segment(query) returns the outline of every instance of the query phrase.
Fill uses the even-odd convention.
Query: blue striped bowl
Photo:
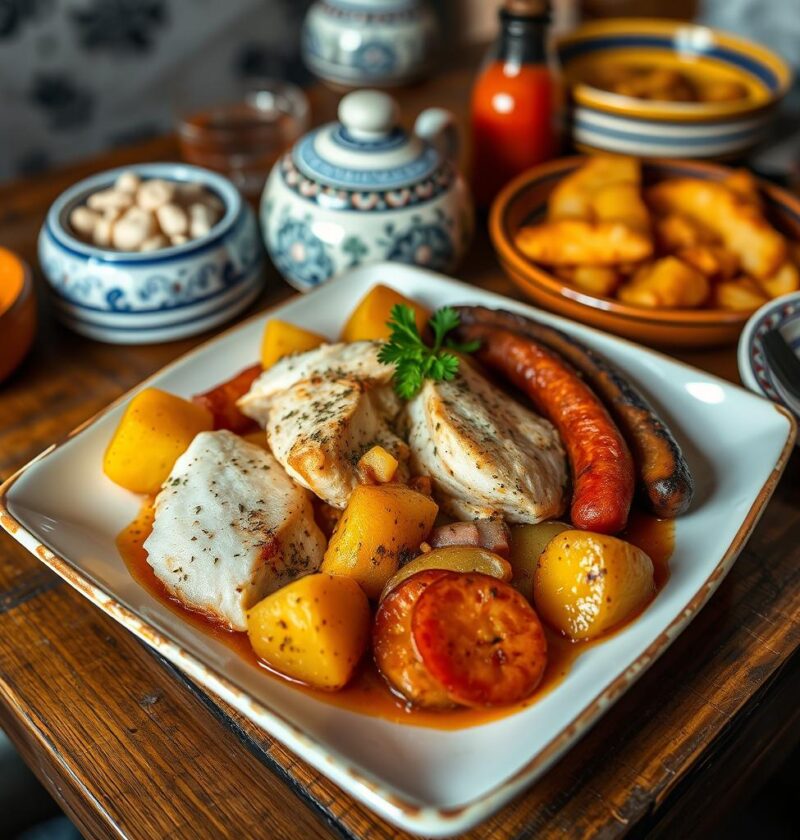
[[[569,121],[573,143],[580,151],[604,151],[648,157],[729,158],[742,154],[762,139],[775,106],[791,85],[792,75],[788,65],[774,53],[751,42],[710,28],[676,21],[647,19],[615,19],[588,23],[557,42],[557,55],[570,92]],[[745,87],[748,96],[729,102],[665,102],[639,99],[603,90],[588,83],[595,68],[614,62],[691,68],[691,73],[735,80]]]
[[[55,313],[66,326],[93,339],[118,344],[139,344],[169,341],[187,337],[220,325],[245,309],[257,296],[263,284],[264,251],[253,212],[228,179],[208,170],[183,164],[155,163],[110,170],[80,181],[56,199],[48,213],[39,235],[38,250],[41,269],[48,281]],[[206,236],[177,246],[140,254],[101,249],[84,243],[70,233],[67,220],[72,209],[95,191],[109,187],[121,172],[132,169],[142,177],[201,183],[220,198],[226,208],[223,217]]]

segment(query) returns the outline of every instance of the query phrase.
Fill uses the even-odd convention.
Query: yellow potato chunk
[[[615,269],[609,266],[578,265],[573,268],[571,282],[575,287],[592,295],[603,297],[610,297],[619,285],[621,279]]]
[[[392,481],[399,465],[397,460],[385,449],[379,445],[375,445],[366,452],[359,460],[357,466],[358,473],[363,479],[365,483],[374,484],[384,484]]]
[[[800,288],[800,272],[797,267],[791,262],[786,261],[773,276],[760,281],[760,285],[769,297],[773,298],[796,291]]]
[[[552,538],[541,555],[534,576],[534,604],[541,618],[560,633],[574,640],[595,638],[631,617],[645,606],[655,593],[654,569],[651,559],[640,549],[618,538],[577,530],[566,530]]]
[[[610,222],[617,222],[648,235],[650,231],[650,217],[647,208],[642,200],[638,184],[630,182],[611,183],[597,191],[592,197],[592,207],[597,221]]]
[[[261,347],[261,363],[265,369],[270,367],[281,358],[292,353],[304,352],[315,348],[326,342],[325,338],[315,333],[283,321],[272,319],[266,324]]]
[[[753,311],[766,303],[768,298],[759,285],[752,278],[742,277],[737,280],[722,282],[715,285],[712,295],[712,306],[719,308],[736,311]]]
[[[672,253],[685,248],[717,242],[718,238],[714,233],[695,220],[678,213],[668,213],[655,219],[655,231],[657,243],[660,250],[667,253]]]
[[[669,256],[660,259],[639,269],[631,281],[620,288],[617,293],[618,298],[625,303],[648,308],[695,308],[703,304],[709,296],[710,286],[708,279],[698,271],[675,257]]]
[[[417,573],[425,570],[438,569],[463,573],[478,572],[506,582],[510,581],[512,576],[512,567],[508,560],[484,548],[473,546],[452,545],[437,548],[420,555],[403,566],[399,570],[387,583],[381,595],[381,600],[402,582]]]
[[[361,301],[351,315],[342,332],[341,339],[347,343],[362,340],[388,340],[390,333],[387,323],[389,320],[392,307],[397,304],[409,306],[414,310],[417,327],[421,334],[430,313],[421,305],[391,288],[383,285],[375,285]]]
[[[627,183],[638,185],[641,177],[640,163],[638,159],[624,156],[606,155],[596,155],[591,157],[582,165],[555,186],[548,199],[548,216],[549,220],[570,219],[592,220],[595,216],[592,204],[593,194],[602,189],[614,184]]]
[[[676,256],[683,262],[691,266],[711,280],[726,280],[731,279],[739,273],[740,269],[739,259],[736,255],[722,247],[714,245],[694,245],[678,251]]]
[[[736,254],[743,268],[749,275],[761,279],[768,278],[778,270],[787,257],[787,244],[785,238],[774,229],[750,200],[746,200],[723,183],[691,178],[672,178],[656,184],[647,191],[648,202],[658,214],[677,213],[687,216],[716,233],[728,250]]]
[[[610,266],[620,262],[634,262],[650,257],[653,249],[651,239],[646,235],[618,222],[592,222],[575,219],[561,219],[521,228],[515,236],[515,244],[525,256],[534,261],[547,265],[565,265],[586,264]]]
[[[188,448],[197,433],[213,429],[213,417],[207,409],[176,396],[154,388],[149,388],[142,391],[131,400],[106,450],[103,463],[104,472],[112,481],[134,493],[155,494],[172,469],[176,460]]]
[[[383,485],[360,485],[355,488],[326,550],[321,568],[322,572],[350,577],[358,582],[370,598],[377,599],[387,582],[402,564],[415,556],[421,543],[431,530],[439,508],[431,498],[402,485],[387,484]]]
[[[562,522],[554,521],[548,521],[535,524],[524,524],[512,526],[511,531],[511,547],[510,560],[513,572],[511,584],[531,602],[533,599],[533,578],[540,556],[550,541],[557,535],[565,530],[569,530],[570,526]]]
[[[339,690],[348,682],[366,649],[371,629],[371,610],[366,596],[356,582],[349,578],[317,573],[296,580],[263,599],[248,612],[248,637],[255,653],[276,671],[290,678],[323,690]]]

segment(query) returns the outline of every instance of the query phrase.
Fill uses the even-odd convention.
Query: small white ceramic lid
[[[442,162],[439,152],[430,144],[415,135],[408,135],[399,124],[399,105],[390,95],[376,90],[359,90],[346,95],[339,104],[339,122],[328,124],[304,136],[293,149],[292,156],[295,165],[307,178],[333,188],[367,191],[397,189],[408,186],[430,176]]]

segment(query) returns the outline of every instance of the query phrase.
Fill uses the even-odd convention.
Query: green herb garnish
[[[434,343],[432,348],[423,342],[416,325],[414,309],[404,304],[395,304],[391,310],[391,317],[387,323],[391,331],[389,340],[380,347],[378,358],[382,363],[395,365],[395,371],[393,379],[396,392],[402,399],[410,399],[418,393],[425,379],[437,381],[448,381],[453,379],[458,371],[459,359],[454,353],[471,353],[478,349],[480,341],[459,344],[446,337],[460,322],[460,315],[450,307],[444,307],[436,311],[430,319],[429,324],[434,336]]]

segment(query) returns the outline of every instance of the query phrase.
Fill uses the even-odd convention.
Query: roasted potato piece
[[[390,330],[387,324],[389,320],[392,307],[397,304],[403,304],[411,307],[414,311],[417,328],[421,334],[429,316],[429,312],[415,301],[386,286],[380,284],[373,287],[358,304],[342,331],[341,340],[347,342],[363,340],[385,340],[389,338]]]
[[[516,525],[511,529],[512,537],[511,555],[510,559],[513,570],[511,584],[531,602],[533,598],[533,578],[541,554],[552,539],[561,532],[569,530],[570,526],[562,522],[550,521],[529,525]]]
[[[677,252],[676,256],[683,262],[691,266],[711,280],[728,280],[736,276],[740,271],[739,259],[735,254],[720,246],[712,245],[694,245]]]
[[[763,207],[758,182],[754,175],[747,169],[741,168],[735,170],[722,181],[722,184],[748,203],[760,209]]]
[[[767,296],[757,282],[751,278],[744,276],[736,280],[722,282],[715,284],[712,292],[711,305],[717,308],[739,311],[752,311],[758,308],[768,300]]]
[[[296,580],[263,599],[248,612],[248,636],[255,653],[277,672],[319,689],[339,690],[348,682],[365,651],[370,637],[371,611],[366,595],[355,581],[349,578],[317,573]]]
[[[553,628],[574,640],[595,638],[627,619],[645,606],[655,593],[654,569],[652,561],[642,550],[623,540],[610,536],[575,530],[567,530],[555,536],[547,545],[540,557],[534,576],[534,604],[542,619]]]
[[[785,240],[764,218],[753,205],[744,200],[722,183],[690,178],[676,178],[660,182],[647,190],[647,200],[657,213],[680,213],[709,228],[718,234],[726,248],[737,255],[744,271],[758,279],[766,279],[775,274],[786,259],[787,245]]]
[[[155,494],[172,469],[177,459],[188,447],[198,433],[213,429],[213,418],[208,409],[155,388],[148,388],[135,395],[128,405],[106,450],[103,463],[104,472],[115,483],[135,493]]]
[[[800,288],[800,273],[797,267],[793,262],[786,261],[774,275],[768,278],[759,280],[759,284],[769,297],[773,298],[796,291]]]
[[[374,445],[358,460],[357,471],[365,483],[372,484],[384,484],[392,481],[399,465],[398,460],[380,445]]]
[[[273,319],[267,322],[262,340],[261,353],[261,360],[263,368],[268,368],[281,358],[292,353],[304,352],[315,348],[326,342],[325,338],[317,334],[294,325],[277,319]]]
[[[672,256],[662,258],[640,269],[630,282],[620,287],[617,293],[618,298],[625,303],[648,308],[695,308],[701,306],[709,296],[710,286],[708,279],[694,268]]]
[[[353,578],[359,583],[370,598],[377,599],[387,582],[395,573],[401,564],[412,558],[431,529],[438,512],[438,506],[431,498],[402,485],[387,484],[383,485],[359,485],[353,491],[324,556],[320,571]]]
[[[742,99],[747,96],[747,89],[740,83],[733,80],[725,80],[721,79],[702,83],[699,87],[699,99],[704,102],[728,102]]]
[[[593,192],[591,206],[596,220],[602,222],[615,222],[623,224],[649,237],[651,227],[649,213],[640,193],[639,184],[632,182],[611,183]]]
[[[571,219],[560,220],[523,228],[517,233],[516,244],[527,258],[546,265],[566,265],[587,264],[609,266],[619,262],[636,261],[647,258],[652,252],[652,243],[649,237],[622,224],[609,222],[595,223]]]
[[[571,273],[571,284],[582,291],[595,296],[604,297],[610,297],[620,284],[621,278],[614,268],[610,266],[580,265],[574,267]]]
[[[656,217],[654,224],[655,234],[657,245],[660,251],[668,253],[673,253],[686,248],[718,242],[719,238],[710,230],[696,221],[678,213],[668,213],[668,214]]]
[[[592,196],[597,190],[613,184],[624,183],[640,184],[641,175],[640,163],[637,159],[625,156],[605,155],[597,155],[591,157],[577,169],[558,183],[551,193],[548,200],[548,218],[553,221],[561,219],[582,219],[587,221],[593,219]]]
[[[393,589],[418,572],[430,569],[439,569],[463,573],[470,572],[477,572],[508,582],[512,576],[512,568],[509,562],[497,554],[476,546],[457,546],[453,545],[432,550],[415,558],[402,567],[388,582],[384,588],[381,599],[385,598]]]

